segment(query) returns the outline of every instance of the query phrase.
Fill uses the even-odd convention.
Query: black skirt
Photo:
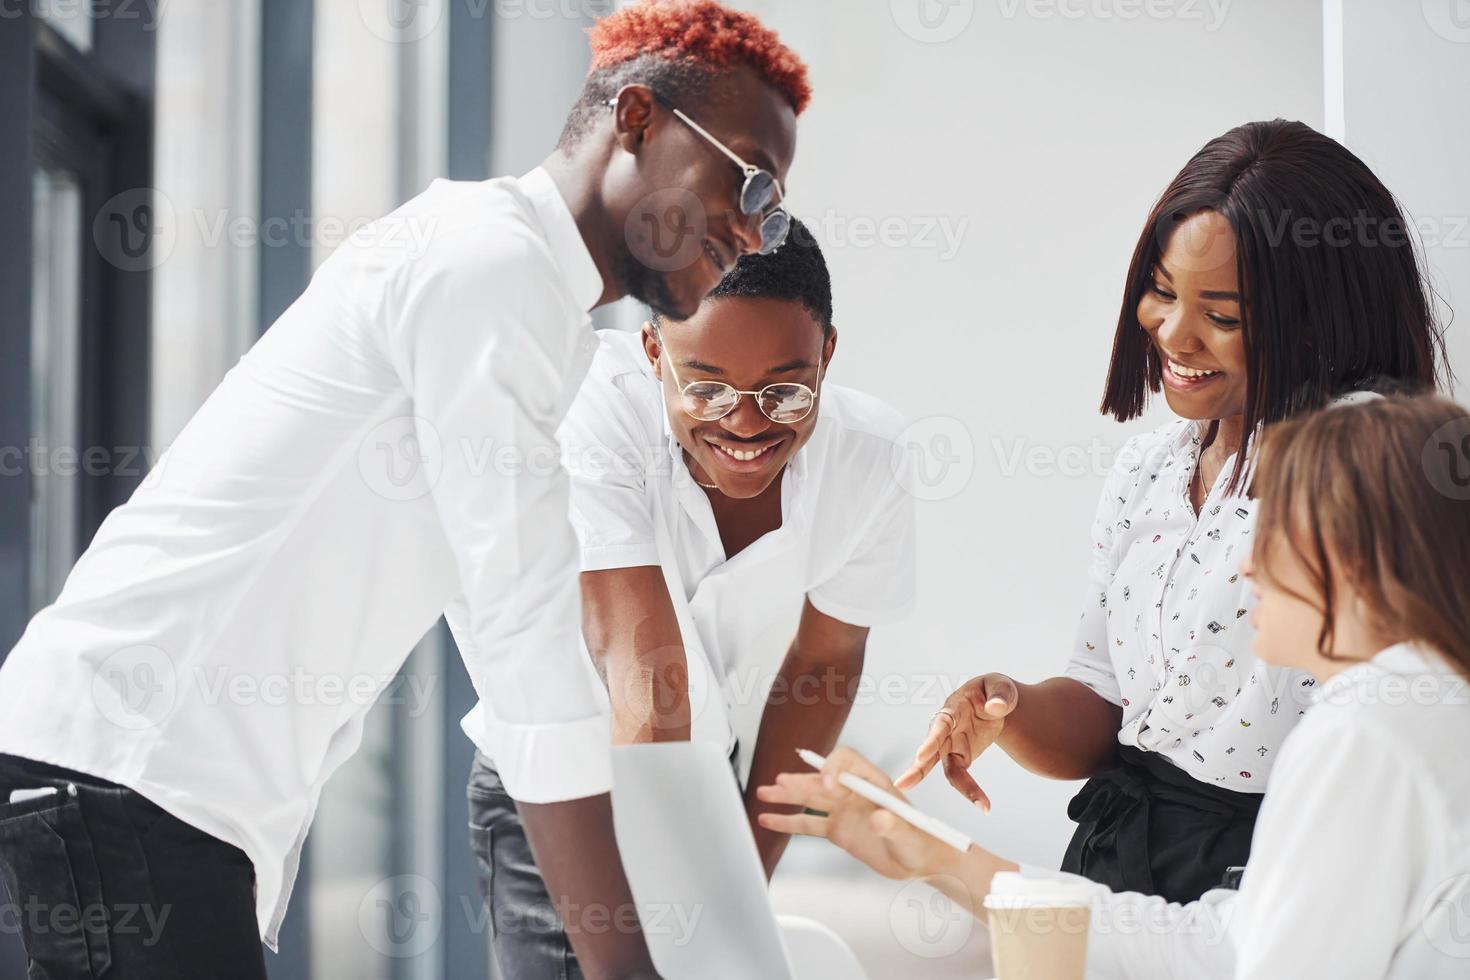
[[[1237,887],[1238,869],[1246,864],[1262,794],[1241,793],[1200,782],[1161,756],[1129,746],[1119,746],[1119,764],[1091,778],[1068,806],[1068,815],[1079,825],[1062,862],[1062,870],[1085,876],[1117,892],[1130,891],[1162,896],[1169,901],[1184,903],[1198,899],[1204,892],[1216,887]]]

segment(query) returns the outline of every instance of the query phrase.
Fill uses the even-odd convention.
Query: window
[[[31,340],[31,392],[32,438],[26,454],[32,485],[31,528],[31,611],[37,610],[55,599],[78,552],[78,475],[82,453],[79,414],[81,255],[81,185],[75,173],[39,164],[33,175],[33,262]]]
[[[337,771],[323,793],[306,853],[306,886],[296,900],[308,904],[312,977],[374,976],[402,980],[426,980],[446,975],[446,931],[467,919],[456,896],[447,895],[443,880],[445,811],[458,814],[457,827],[463,828],[465,767],[451,773],[445,764],[445,741],[463,739],[445,708],[446,657],[455,655],[442,627],[430,631],[364,721],[361,749]],[[402,38],[396,21],[379,21],[382,3],[371,5],[372,17],[357,0],[317,0],[315,6],[311,145],[312,263],[317,267],[354,229],[393,210],[445,172],[448,22],[438,7],[407,13],[423,19],[424,33]],[[466,830],[458,829],[454,841],[469,862]]]

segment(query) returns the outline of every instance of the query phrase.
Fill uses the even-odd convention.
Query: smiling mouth
[[[1220,371],[1206,371],[1185,366],[1164,356],[1165,376],[1180,385],[1189,386],[1202,383],[1224,374]]]
[[[739,463],[750,463],[766,459],[777,446],[785,440],[777,439],[759,445],[748,448],[729,446],[709,440],[706,440],[722,459]]]

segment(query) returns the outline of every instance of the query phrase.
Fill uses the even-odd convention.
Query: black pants
[[[27,951],[30,980],[71,980],[75,978],[161,980],[265,980],[264,958],[256,924],[253,867],[243,852],[177,819],[133,791],[87,775],[0,754],[0,877],[12,905],[0,908],[0,928],[19,929]],[[14,791],[55,789],[53,793],[9,804]]]
[[[512,980],[582,980],[583,974],[535,862],[514,803],[492,764],[477,752],[467,790],[471,844],[479,863],[481,888],[489,915],[493,950],[501,975]]]
[[[1062,862],[1062,871],[1079,874],[1117,890],[1159,895],[1172,902],[1187,903],[1216,887],[1236,887],[1238,876],[1227,876],[1227,869],[1246,865],[1261,795],[1236,792],[1200,782],[1157,754],[1121,745],[1118,765],[1090,779],[1069,805],[1068,815],[1079,824]]]

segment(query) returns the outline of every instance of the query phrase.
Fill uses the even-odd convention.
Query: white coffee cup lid
[[[984,903],[987,908],[1057,907],[1086,906],[1090,904],[1094,887],[1089,881],[1071,877],[1045,877],[1016,872],[999,872],[993,878],[990,891]]]

